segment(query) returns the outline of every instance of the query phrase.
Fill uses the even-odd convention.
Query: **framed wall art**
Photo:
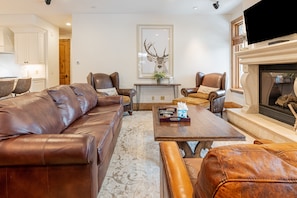
[[[161,73],[165,74],[167,78],[173,77],[173,25],[137,25],[137,48],[138,78],[153,78],[155,73]]]

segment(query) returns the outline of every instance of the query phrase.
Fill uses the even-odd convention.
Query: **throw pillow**
[[[76,95],[78,100],[80,104],[81,109],[83,113],[84,114],[97,105],[98,99],[97,94],[94,88],[90,85],[86,83],[75,83],[71,85],[70,86]]]
[[[110,96],[114,96],[118,95],[117,91],[115,87],[111,88],[101,89],[96,89],[96,91],[100,93],[101,91],[101,93],[105,93]]]
[[[197,92],[199,92],[209,94],[210,92],[219,90],[219,88],[210,87],[206,86],[200,85]]]
[[[64,123],[62,120],[61,116],[52,99],[47,93],[46,91],[40,91],[42,92],[29,93],[20,97],[16,97],[8,100],[2,100],[0,103],[0,118],[1,122],[0,133],[0,141],[4,139],[12,138],[24,134],[59,134],[65,127]]]
[[[82,115],[81,107],[76,95],[75,94],[72,90],[69,85],[61,85],[48,89],[48,93],[52,98],[59,110],[66,128],[67,127],[74,121],[79,117]]]

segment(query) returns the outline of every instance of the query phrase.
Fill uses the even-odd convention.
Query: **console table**
[[[141,93],[141,87],[155,87],[168,88],[168,87],[173,89],[174,98],[177,98],[178,96],[178,86],[182,85],[180,84],[171,83],[165,84],[149,83],[137,83],[133,85],[136,87],[137,94],[136,92],[137,109],[138,110],[139,110],[139,106]]]

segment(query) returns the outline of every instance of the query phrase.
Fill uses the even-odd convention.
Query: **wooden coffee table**
[[[152,107],[153,119],[154,135],[155,141],[176,141],[181,149],[185,152],[185,157],[201,157],[201,149],[210,149],[213,141],[245,141],[245,136],[239,132],[227,122],[221,118],[212,113],[208,110],[204,108],[197,105],[188,105],[188,115],[190,119],[190,122],[176,121],[178,122],[160,122],[159,117],[159,108],[170,107],[176,107],[176,105],[155,105]],[[188,143],[188,141],[198,141],[193,153]]]

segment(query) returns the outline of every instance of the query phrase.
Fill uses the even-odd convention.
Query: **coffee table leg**
[[[183,150],[185,154],[183,157],[186,158],[191,158],[193,157],[193,153],[191,149],[191,148],[187,142],[177,142],[177,143],[179,147],[179,148]]]
[[[199,141],[196,146],[194,152],[193,157],[197,157],[201,158],[205,157],[201,155],[202,149],[208,149],[208,151],[211,147],[213,143],[213,141]]]

